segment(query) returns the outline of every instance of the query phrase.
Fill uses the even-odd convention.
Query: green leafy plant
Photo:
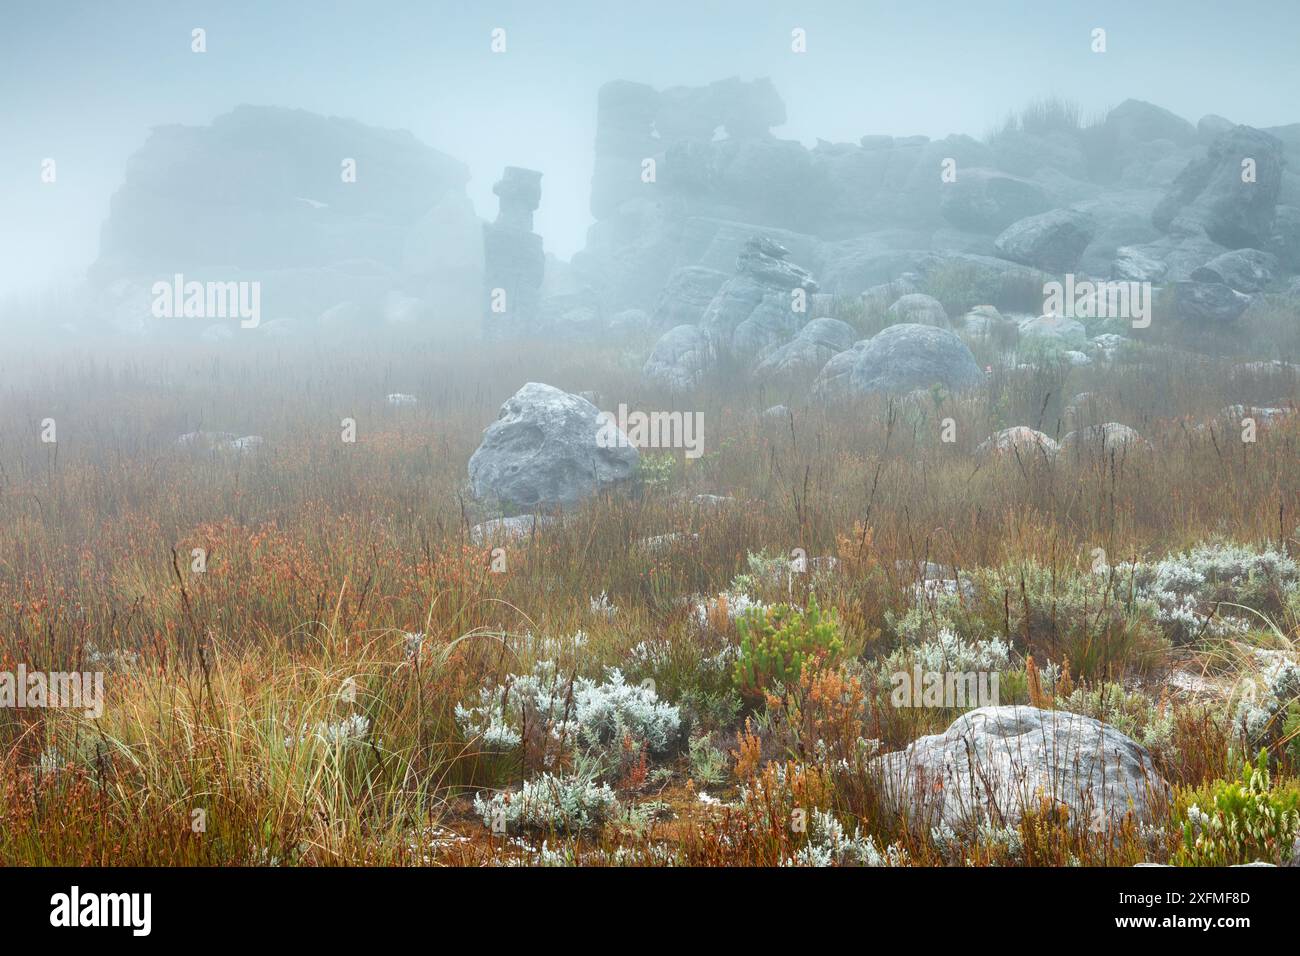
[[[759,697],[775,683],[789,684],[798,680],[805,664],[814,661],[834,662],[843,652],[844,646],[838,617],[834,609],[824,614],[819,607],[815,595],[811,595],[806,610],[786,604],[751,610],[739,619],[737,625],[740,635],[739,655],[734,668],[735,682],[743,694],[750,697]]]
[[[1270,780],[1267,751],[1261,750],[1254,766],[1246,763],[1240,781],[1221,781],[1207,789],[1191,794],[1182,828],[1183,840],[1174,861],[1182,865],[1219,866],[1259,861],[1283,864],[1293,860],[1300,835],[1300,787],[1293,782],[1277,786]]]

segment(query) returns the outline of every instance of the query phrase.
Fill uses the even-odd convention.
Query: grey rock
[[[468,466],[471,491],[477,499],[533,509],[544,509],[575,505],[587,497],[633,478],[640,455],[614,426],[602,426],[597,408],[584,399],[542,383],[527,383],[502,405],[498,419],[485,429],[482,442],[471,457]]]
[[[995,245],[1001,255],[1010,260],[1056,273],[1072,272],[1096,233],[1096,222],[1088,214],[1070,209],[1059,209],[1019,220],[1008,227],[995,239]]]
[[[795,375],[815,375],[832,356],[851,347],[856,331],[846,323],[832,318],[817,318],[802,327],[791,341],[768,352],[755,367],[755,374],[761,377],[775,377]]]
[[[674,270],[670,275],[654,307],[651,318],[653,326],[657,328],[670,328],[678,325],[699,323],[705,310],[729,277],[721,271],[700,266],[689,266]]]
[[[1042,187],[1029,180],[988,169],[961,169],[955,182],[944,184],[940,197],[940,212],[947,221],[960,228],[993,233],[1002,231],[1016,221],[1049,210],[1051,203]]]
[[[1217,138],[1202,159],[1191,162],[1175,180],[1169,192],[1153,212],[1153,224],[1166,232],[1177,217],[1201,223],[1211,240],[1228,248],[1261,248],[1269,242],[1273,230],[1274,210],[1280,190],[1284,160],[1282,143],[1275,137],[1251,127],[1238,126]],[[1254,182],[1243,182],[1243,161],[1250,159],[1256,164]]]
[[[1204,327],[1217,328],[1235,323],[1250,304],[1251,297],[1235,291],[1223,282],[1185,280],[1173,284],[1174,315],[1180,320]]]
[[[897,323],[912,323],[948,328],[949,319],[943,305],[936,299],[928,295],[919,293],[911,293],[902,296],[889,307],[887,314],[891,321]]]
[[[1167,270],[1166,263],[1153,249],[1140,246],[1126,246],[1118,248],[1111,272],[1112,278],[1146,282],[1160,282]]]
[[[715,364],[715,354],[710,337],[700,327],[693,325],[679,325],[665,332],[656,343],[643,367],[643,375],[649,380],[675,390],[687,390],[698,386],[706,373]]]
[[[1087,338],[1086,330],[1083,324],[1076,319],[1053,315],[1024,318],[1018,325],[1020,336],[1027,338],[1042,338],[1062,345],[1073,344],[1081,345]]]
[[[1146,749],[1114,728],[1089,717],[1058,710],[1051,711],[1025,706],[986,706],[961,714],[943,734],[921,737],[905,749],[879,758],[887,803],[910,819],[964,829],[983,823],[1015,826],[1027,811],[1036,810],[1042,798],[1068,808],[1073,826],[1100,831],[1118,825],[1131,812],[1138,821],[1150,821],[1169,792]]]
[[[737,260],[738,274],[724,284],[704,312],[700,323],[719,351],[742,357],[754,356],[768,348],[787,342],[806,321],[809,298],[819,288],[807,271],[787,261],[788,250],[764,235],[750,239]],[[797,310],[800,297],[803,311]]]
[[[833,392],[839,383],[832,384],[832,379],[839,379],[843,373],[840,363],[848,363],[846,387],[853,394],[862,395],[876,393],[904,395],[916,390],[940,386],[952,393],[968,390],[983,381],[983,375],[965,343],[950,330],[909,323],[889,326],[870,339],[831,359],[819,377],[818,384]]]
[[[1061,451],[1069,450],[1077,456],[1087,453],[1092,453],[1104,455],[1113,451],[1120,452],[1141,448],[1150,448],[1149,444],[1131,427],[1115,422],[1109,422],[1104,424],[1092,425],[1067,433],[1060,442]]]
[[[1269,253],[1254,249],[1237,249],[1221,254],[1193,271],[1190,278],[1201,282],[1222,283],[1239,292],[1250,293],[1261,291],[1271,282],[1278,265],[1277,258]]]
[[[469,541],[477,547],[490,543],[506,543],[526,539],[542,528],[554,523],[556,519],[552,516],[544,515],[527,514],[494,519],[474,525],[469,532]]]
[[[1018,454],[1021,458],[1038,457],[1053,458],[1058,450],[1058,443],[1049,436],[1027,426],[1016,426],[999,431],[976,447],[976,455],[983,456],[1010,454]]]

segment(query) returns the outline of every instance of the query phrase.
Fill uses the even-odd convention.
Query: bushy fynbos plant
[[[676,745],[682,722],[678,708],[659,699],[651,687],[628,684],[619,669],[609,668],[603,681],[577,676],[567,680],[559,674],[553,661],[538,661],[530,675],[511,675],[503,685],[480,689],[477,706],[458,705],[455,712],[458,725],[466,736],[480,739],[486,749],[506,751],[522,744],[524,723],[542,728],[559,749],[575,747],[599,754],[622,747],[625,738],[655,754],[667,753]]]
[[[778,604],[764,610],[752,610],[738,619],[737,625],[740,633],[739,656],[735,663],[734,680],[743,693],[756,697],[777,683],[791,684],[798,680],[805,664],[818,660],[833,662],[843,653],[843,642],[838,617],[834,610],[823,614],[813,594],[806,610],[787,604]]]
[[[520,790],[506,793],[498,793],[486,798],[481,793],[474,798],[474,809],[485,825],[497,831],[538,830],[572,833],[596,829],[618,812],[618,801],[612,789],[587,777],[573,776],[563,777],[545,773],[524,783]]]
[[[1159,561],[1139,564],[1124,574],[1131,574],[1137,596],[1157,608],[1157,619],[1175,640],[1185,641],[1204,636],[1217,637],[1244,633],[1251,625],[1248,609],[1264,612],[1276,611],[1285,605],[1289,597],[1300,585],[1300,572],[1295,561],[1282,552],[1269,548],[1258,550],[1245,546],[1207,541],[1184,553],[1169,555]]]
[[[841,822],[829,811],[813,809],[808,822],[807,842],[783,863],[788,866],[810,866],[815,867],[838,866],[880,867],[906,865],[907,855],[903,847],[890,845],[882,852],[869,835],[864,836],[856,824],[852,833],[848,833]]]
[[[1268,666],[1263,675],[1264,693],[1239,701],[1235,717],[1245,739],[1252,748],[1270,746],[1281,742],[1292,732],[1295,715],[1300,714],[1300,666],[1291,660],[1279,659]],[[1290,742],[1295,744],[1295,737]]]
[[[1284,864],[1297,863],[1297,843],[1300,839],[1300,788],[1293,783],[1284,787],[1274,786],[1269,775],[1267,753],[1261,750],[1255,765],[1246,764],[1240,781],[1222,781],[1202,793],[1188,806],[1183,827],[1183,841],[1174,860],[1181,865],[1220,866],[1259,861]]]

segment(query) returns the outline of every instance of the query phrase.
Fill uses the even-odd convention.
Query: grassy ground
[[[889,860],[918,864],[1204,862],[1183,844],[1188,808],[1245,773],[1261,742],[1240,728],[1229,689],[1264,680],[1268,653],[1293,656],[1300,625],[1298,592],[1263,582],[1246,593],[1248,629],[1179,634],[1093,565],[1121,568],[1215,541],[1293,556],[1300,547],[1300,415],[1279,419],[1250,444],[1216,411],[1233,402],[1297,403],[1295,377],[1150,349],[1093,369],[1045,360],[1030,369],[1005,369],[991,347],[976,357],[993,371],[977,396],[800,410],[796,388],[724,382],[686,401],[639,385],[633,349],[577,354],[571,348],[374,343],[346,348],[189,350],[6,358],[0,379],[0,670],[105,670],[106,706],[98,720],[55,709],[0,709],[0,864],[432,864],[506,862],[777,864],[826,844],[824,810]],[[879,663],[945,628],[1010,645],[1000,701],[1093,710],[1147,744],[1174,792],[1161,820],[1099,835],[1076,828],[1050,803],[1005,834],[969,839],[956,855],[934,834],[885,811],[870,757],[950,724],[954,709],[890,707]],[[468,530],[485,517],[465,492],[466,462],[502,401],[528,380],[599,393],[601,406],[702,412],[705,455],[647,457],[644,480],[504,549],[504,572]],[[653,748],[629,733],[582,747],[524,721],[517,746],[488,748],[455,712],[541,663],[551,661],[562,686],[616,668],[681,717],[672,743]],[[737,681],[731,665],[740,636],[726,602],[806,603],[811,593],[836,614],[839,651],[813,656],[796,679],[758,691]],[[1108,420],[1134,426],[1151,445],[1110,454],[983,460],[973,450],[996,429],[1025,423],[1052,435]],[[598,794],[564,825],[492,827],[491,794],[576,779]],[[1300,763],[1285,711],[1264,737],[1271,799],[1293,800]],[[910,566],[930,560],[976,582],[974,594],[916,605]],[[199,429],[265,437],[251,454],[177,448],[176,436]],[[768,572],[794,549],[840,559],[832,571],[793,575]],[[1222,852],[1253,859],[1278,848],[1239,842]],[[390,391],[418,395],[415,407],[388,406]],[[784,419],[758,415],[776,401],[796,409]],[[732,497],[719,507],[692,502],[699,493]],[[356,419],[356,443],[342,441],[342,419]],[[678,534],[659,548],[643,539]],[[51,418],[57,441],[40,441]],[[956,441],[940,440],[951,417]]]

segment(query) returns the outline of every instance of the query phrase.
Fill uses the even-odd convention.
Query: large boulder
[[[819,288],[807,271],[787,261],[788,250],[768,237],[756,236],[747,243],[737,260],[737,275],[725,283],[706,309],[700,323],[719,351],[742,357],[754,356],[767,348],[786,343],[807,320],[811,297]]]
[[[1239,292],[1250,293],[1261,291],[1271,282],[1278,267],[1277,257],[1269,253],[1254,249],[1237,249],[1221,254],[1193,271],[1189,277],[1193,280],[1203,282],[1222,283]]]
[[[1048,435],[1027,426],[1014,426],[997,432],[976,447],[977,456],[984,457],[1010,455],[1022,458],[1030,458],[1041,457],[1049,460],[1054,457],[1059,449],[1057,442]]]
[[[802,328],[790,342],[773,350],[763,357],[755,368],[755,374],[761,377],[775,377],[813,375],[823,368],[831,357],[852,347],[856,330],[843,321],[828,317],[815,318]]]
[[[1096,222],[1084,212],[1070,209],[1058,209],[1019,220],[1003,231],[994,242],[998,252],[1007,259],[1055,273],[1072,272],[1096,233]]]
[[[851,394],[862,395],[877,393],[901,395],[917,390],[939,386],[953,393],[964,391],[980,383],[984,378],[970,350],[960,338],[951,331],[930,326],[908,323],[887,327],[872,338],[831,359],[819,377],[817,392],[830,395],[840,389],[833,381],[846,373],[847,377],[843,384]]]
[[[1186,280],[1173,283],[1174,314],[1179,320],[1212,329],[1231,325],[1242,315],[1251,302],[1251,296],[1237,292],[1222,282]]]
[[[633,478],[640,454],[612,424],[602,422],[598,409],[587,400],[542,383],[528,382],[502,405],[498,419],[485,429],[481,443],[468,462],[471,491],[476,498],[508,507],[539,510],[571,506],[592,495]]]
[[[1068,808],[1072,826],[1100,833],[1119,825],[1130,812],[1139,823],[1151,820],[1169,791],[1144,747],[1114,728],[1092,718],[1063,711],[1021,706],[979,707],[958,717],[944,733],[920,738],[902,750],[879,758],[887,803],[908,818],[936,826],[941,821],[961,831],[983,824],[1015,827],[1026,813],[1037,811],[1042,801]]]
[[[656,343],[643,367],[643,374],[649,381],[674,390],[689,390],[699,385],[705,374],[714,364],[715,354],[711,340],[707,333],[698,326],[683,324],[675,327],[664,333]]]
[[[887,315],[892,323],[911,323],[948,328],[949,318],[942,304],[931,296],[920,293],[910,293],[901,296],[887,309]]]
[[[1228,248],[1262,248],[1272,237],[1275,210],[1281,185],[1284,160],[1282,143],[1275,136],[1247,126],[1238,126],[1216,139],[1204,157],[1188,164],[1153,212],[1153,223],[1164,232],[1178,217],[1200,223],[1211,240]]]
[[[1042,187],[1035,182],[993,170],[976,168],[959,170],[956,180],[942,186],[940,197],[940,212],[949,223],[959,228],[992,233],[1000,232],[1018,220],[1047,211],[1051,203]]]

